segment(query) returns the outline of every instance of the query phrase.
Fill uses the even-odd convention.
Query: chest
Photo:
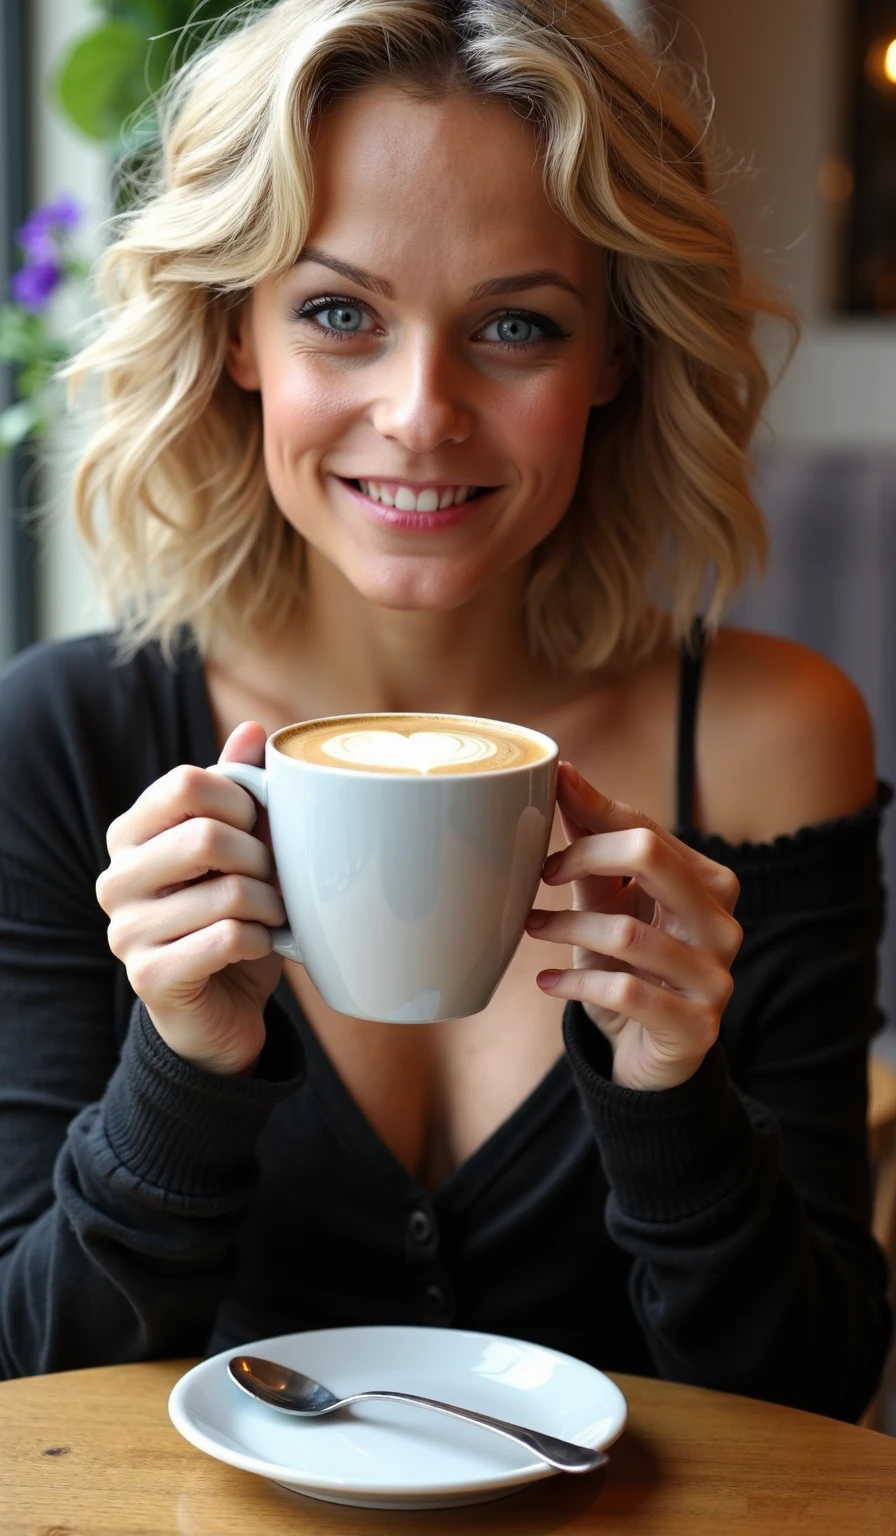
[[[534,978],[541,969],[572,967],[572,946],[544,942],[525,934],[487,1009],[472,1017],[423,1026],[375,1023],[336,1012],[325,1003],[302,966],[285,961],[285,979],[334,1069],[372,1129],[400,1163],[426,1188],[435,1189],[454,1169],[469,1159],[533,1092],[563,1052],[562,1023],[565,1001],[542,993]],[[675,694],[672,685],[657,691],[650,707],[625,710],[616,696],[584,697],[552,718],[525,720],[556,738],[562,757],[574,763],[583,776],[613,797],[637,806],[668,826],[673,822]],[[219,735],[222,741],[232,727],[231,719],[258,718],[272,731],[280,722],[251,707],[253,700],[219,699]],[[559,911],[572,905],[569,888],[541,886],[535,904]],[[549,850],[567,846],[559,815],[555,814]]]
[[[286,961],[285,978],[329,1060],[371,1127],[396,1158],[425,1188],[434,1189],[477,1150],[531,1093],[561,1054],[563,1001],[544,995],[534,980],[539,969],[568,962],[525,935],[487,1009],[471,1017],[420,1026],[376,1023],[336,1012],[323,1001],[303,967]]]
[[[375,1023],[336,1012],[323,1001],[303,967],[287,961],[284,976],[334,1069],[370,1125],[398,1161],[426,1188],[435,1189],[454,1169],[469,1159],[533,1092],[563,1052],[562,1021],[566,1001],[543,993],[536,983],[537,972],[549,967],[563,969],[573,966],[573,946],[542,942],[526,933],[487,1008],[473,1017],[420,1026]],[[592,781],[607,784],[594,757],[561,744],[561,751]],[[570,888],[541,886],[535,904],[560,911],[571,904]],[[555,813],[550,851],[567,846],[559,815]],[[644,805],[646,784],[637,799],[631,792],[624,797]]]

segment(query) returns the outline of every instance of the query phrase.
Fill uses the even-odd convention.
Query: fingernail
[[[548,857],[543,865],[542,878],[549,878],[556,872],[560,865],[561,855],[558,851]]]
[[[548,970],[538,973],[536,979],[537,983],[543,990],[551,990],[556,984],[561,974],[560,970]]]
[[[530,930],[536,930],[542,928],[547,920],[547,914],[541,911],[532,910],[529,915],[526,922],[526,927]]]
[[[569,786],[576,789],[580,788],[583,782],[580,775],[570,762],[561,759],[561,766],[563,766],[566,772],[565,776]]]

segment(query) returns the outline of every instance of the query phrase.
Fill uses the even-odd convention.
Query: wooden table
[[[149,1363],[33,1377],[0,1384],[0,1534],[7,1536],[269,1536],[454,1536],[692,1536],[893,1536],[896,1531],[896,1440],[873,1431],[735,1396],[621,1375],[614,1377],[630,1402],[630,1420],[606,1470],[583,1477],[557,1476],[499,1502],[455,1510],[404,1513],[360,1510],[310,1500],[204,1456],[180,1437],[167,1418],[167,1396],[191,1361]]]

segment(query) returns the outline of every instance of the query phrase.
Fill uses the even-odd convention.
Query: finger
[[[97,881],[96,890],[100,905],[110,914],[119,903],[156,897],[172,888],[202,879],[212,872],[241,876],[271,882],[273,874],[273,860],[269,849],[253,834],[206,817],[196,817],[160,833],[147,843],[120,851]]]
[[[256,803],[248,792],[228,779],[191,764],[182,764],[171,770],[144,790],[128,811],[111,823],[107,833],[107,847],[112,858],[122,848],[140,846],[169,828],[196,817],[206,817],[249,831],[256,821]]]
[[[256,721],[245,721],[238,725],[230,734],[226,740],[219,756],[218,762],[239,762],[255,766],[264,766],[266,735],[263,725]]]
[[[263,726],[258,721],[244,721],[232,731],[225,742],[219,757],[218,762],[239,762],[261,767],[265,764],[266,733]],[[254,835],[270,848],[271,844],[268,812],[266,808],[253,801],[256,814],[256,818],[252,828]]]
[[[720,1011],[706,1001],[687,998],[628,972],[586,968],[540,973],[537,979],[539,986],[550,994],[586,1003],[640,1023],[651,1036],[654,1046],[669,1058],[705,1055],[719,1035]]]
[[[202,982],[230,965],[261,959],[272,953],[272,940],[269,927],[255,923],[242,923],[233,919],[226,919],[171,943],[144,951],[128,968],[128,976],[132,989],[150,1007],[156,999],[163,1000],[179,987]]]
[[[629,876],[637,880],[641,889],[680,920],[691,942],[710,943],[719,930],[718,918],[730,922],[680,855],[646,826],[636,826],[625,833],[602,833],[594,837],[582,837],[556,855],[556,865],[548,862],[540,876],[548,886],[565,885],[572,880],[586,880],[594,876]]]
[[[695,948],[628,914],[604,914],[587,912],[534,910],[527,921],[527,930],[540,940],[577,946],[600,958],[606,957],[617,961],[657,982],[693,998],[708,1000],[721,1011],[729,1000],[733,987],[729,969],[715,956]]]
[[[626,877],[602,876],[595,875],[577,883],[575,899],[575,907],[595,911],[601,910],[605,902],[618,903],[620,893],[627,882]],[[563,830],[568,842],[572,844],[581,838],[592,835],[584,828],[572,819],[562,807],[558,807]]]
[[[611,799],[591,784],[565,759],[559,765],[557,788],[557,801],[562,813],[567,813],[584,833],[606,832],[637,827],[648,827],[671,845],[679,841],[658,823],[637,808],[627,803]]]
[[[562,817],[566,815],[584,832],[604,832],[642,826],[654,832],[659,839],[675,850],[723,908],[732,914],[740,893],[740,885],[733,871],[693,849],[635,807],[610,799],[583,778],[570,763],[563,761],[559,766],[557,795],[558,807]]]
[[[677,918],[687,940],[725,956],[736,953],[742,935],[736,920],[718,904],[691,866],[684,860],[672,842],[660,838],[651,827],[639,826],[631,829],[584,837],[556,855],[556,866],[548,861],[542,873],[542,880],[550,886],[602,876],[627,876],[635,878],[643,891]]]
[[[226,875],[185,888],[159,900],[130,903],[113,917],[108,929],[108,944],[117,958],[126,959],[135,947],[146,948],[168,944],[227,919],[243,922],[260,923],[271,929],[286,923],[286,917],[281,898],[270,884],[235,875]]]

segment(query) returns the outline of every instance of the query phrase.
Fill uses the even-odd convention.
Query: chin
[[[393,611],[422,612],[452,611],[474,600],[494,578],[494,573],[450,572],[433,560],[431,570],[423,570],[419,557],[407,563],[410,568],[359,572],[340,566],[345,579],[360,597],[375,606]]]

